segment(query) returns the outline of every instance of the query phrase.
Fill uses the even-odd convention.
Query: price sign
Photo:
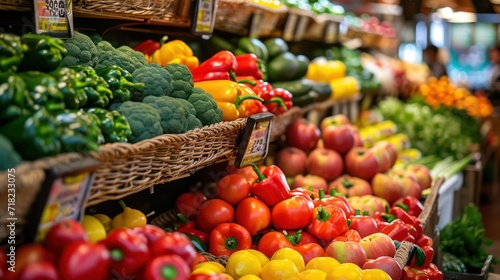
[[[259,113],[261,114],[256,114],[249,117],[243,134],[241,140],[237,156],[235,162],[235,166],[239,168],[250,163],[255,163],[265,158],[268,152],[269,142],[273,114],[267,113]]]
[[[73,23],[72,0],[34,0],[34,7],[36,27],[36,34],[46,34],[54,37],[63,38],[71,38],[73,35]]]
[[[83,218],[85,206],[92,182],[93,178],[93,172],[98,166],[98,161],[92,158],[84,158],[83,160],[62,164],[55,165],[51,169],[46,171],[46,178],[42,186],[37,195],[35,203],[31,206],[29,218],[30,223],[26,226],[26,237],[27,241],[41,241],[51,226],[61,220],[71,218],[79,221]]]
[[[216,14],[217,0],[198,0],[197,3],[194,15],[195,17],[193,20],[193,33],[198,34],[211,35],[213,32],[215,22]]]

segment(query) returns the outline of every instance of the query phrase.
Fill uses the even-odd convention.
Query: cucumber
[[[272,85],[275,88],[282,88],[287,90],[292,93],[293,96],[296,97],[304,95],[313,90],[313,83],[307,80],[303,79],[298,79],[298,80],[282,82],[273,82]]]

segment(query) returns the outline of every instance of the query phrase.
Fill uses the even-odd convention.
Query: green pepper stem
[[[170,280],[177,279],[177,271],[175,267],[171,265],[166,265],[162,267],[161,268],[161,274],[164,280],[165,279]]]
[[[225,248],[229,250],[233,250],[237,248],[238,244],[237,240],[236,238],[231,236],[232,237],[228,237],[225,241]]]
[[[318,194],[318,196],[320,200],[325,198],[325,194],[324,189],[319,189]]]
[[[349,229],[352,222],[352,220],[351,219],[347,219],[346,221],[348,226]]]
[[[170,38],[166,35],[162,37],[159,42],[160,44],[160,49],[168,40]]]
[[[190,221],[181,213],[178,213],[177,216],[180,221],[184,224],[186,224]]]
[[[357,216],[361,215],[361,210],[360,209],[356,209],[355,212],[355,216]]]
[[[369,211],[366,210],[362,212],[362,215],[365,216],[369,216]]]
[[[296,234],[289,235],[285,232],[287,231],[283,231],[284,234],[287,239],[292,245],[297,246],[298,244],[301,240],[302,236],[302,230],[300,230],[295,233]]]
[[[126,205],[123,200],[121,200],[118,202],[122,208],[123,209],[127,208],[126,207]]]
[[[383,213],[381,216],[383,219],[390,223],[391,222],[395,220],[396,219],[395,215],[386,213]]]
[[[133,88],[143,88],[145,86],[144,83],[135,83],[128,81],[125,77],[121,76],[119,81],[120,83],[120,87]]]
[[[235,72],[232,70],[229,71],[229,76],[231,81],[236,82],[237,80],[237,78]]]
[[[258,177],[257,182],[260,182],[266,179],[266,176],[262,174],[262,173],[258,167],[255,163],[251,163],[249,164],[253,167],[252,168],[257,175]]]
[[[409,208],[410,207],[402,202],[399,202],[394,205],[401,208],[406,212],[408,212]]]
[[[254,81],[250,80],[246,79],[248,80],[240,80],[236,81],[239,83],[246,84],[253,86],[255,86],[257,83]]]
[[[244,100],[251,99],[257,100],[261,102],[265,101],[260,97],[255,95],[246,95],[242,96],[237,96],[236,100],[234,104],[237,107],[235,108],[239,108],[240,105]]]
[[[316,219],[323,222],[328,221],[329,217],[330,219],[331,214],[326,211],[323,206],[319,205],[317,209],[318,213],[316,217]]]
[[[344,178],[342,181],[342,185],[347,189],[349,189],[353,187],[355,185],[348,180]]]
[[[268,100],[269,101],[263,102],[266,104],[275,103],[284,110],[288,110],[287,106],[285,104],[283,99],[279,97],[274,97]]]
[[[117,262],[121,262],[123,260],[124,256],[124,254],[122,250],[118,249],[113,249],[111,250],[110,251],[110,256],[113,261]]]

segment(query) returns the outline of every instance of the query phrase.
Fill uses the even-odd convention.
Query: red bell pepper
[[[239,225],[235,223],[221,223],[210,232],[209,251],[210,253],[216,256],[229,257],[233,253],[240,250],[250,249],[252,244],[252,239],[250,233],[244,227]]]
[[[321,257],[325,256],[325,252],[323,248],[320,244],[314,243],[309,243],[307,244],[296,246],[293,248],[301,254],[306,264],[312,259],[317,257]]]
[[[238,66],[235,72],[236,76],[250,76],[258,80],[267,80],[267,76],[265,64],[254,54],[248,53],[250,54],[246,54],[236,55],[236,59]]]
[[[157,50],[160,48],[160,43],[149,39],[135,46],[133,49],[147,55],[151,55]]]
[[[258,176],[253,169],[253,167],[249,165],[250,166],[247,166],[239,168],[234,167],[230,167],[229,173],[232,174],[239,174],[244,176],[250,184],[251,185],[252,185],[257,181],[258,177]]]
[[[334,205],[326,206],[320,205],[313,210],[313,219],[307,228],[308,233],[309,233],[321,240],[324,245],[328,243],[336,237],[348,231],[349,229],[346,216],[344,212],[341,208]]]
[[[296,231],[292,230],[290,231],[283,231],[283,232],[290,243],[295,246],[308,244],[313,243],[319,244],[319,240],[314,236],[309,233],[308,233],[301,230]]]
[[[258,179],[255,184],[252,185],[251,189],[251,193],[269,206],[273,206],[279,202],[284,200],[289,197],[290,188],[287,182],[286,178],[284,174],[278,166],[272,165],[267,167],[261,172],[259,168],[254,164],[252,164],[255,173],[258,175]]]
[[[146,225],[138,227],[132,228],[132,230],[140,235],[142,235],[147,241],[148,246],[151,251],[153,243],[157,240],[163,236],[166,235],[166,231],[154,225],[148,224],[146,224]]]
[[[236,80],[234,73],[238,67],[238,64],[235,55],[229,51],[223,50],[225,51],[220,51],[207,60],[202,63],[197,67],[191,70],[193,77],[193,81],[196,82],[212,80]]]
[[[423,234],[417,239],[415,244],[421,247],[422,248],[428,246],[432,247],[433,245],[433,239],[428,236],[424,234]]]
[[[355,213],[354,209],[350,205],[345,197],[341,196],[337,196],[335,191],[333,188],[332,191],[333,195],[331,195],[327,197],[326,196],[323,189],[318,190],[318,198],[314,200],[314,206],[317,207],[320,205],[324,206],[333,205],[340,207],[344,212],[347,218],[348,217],[349,217],[355,214]]]
[[[13,273],[9,271],[9,273],[18,275],[14,277],[19,280],[30,279],[56,280],[60,279],[58,275],[57,269],[55,267],[53,263],[46,261],[41,261],[37,262],[33,262],[26,266],[21,270]],[[6,279],[6,276],[1,276],[4,274],[0,268],[0,279]]]
[[[209,235],[201,230],[188,228],[178,228],[177,231],[182,233],[189,234],[196,237],[197,238],[202,242],[205,244],[208,244],[209,239]]]
[[[378,211],[376,211],[373,216],[377,224],[377,227],[379,231],[381,230],[388,225],[390,224],[382,217],[382,213]]]
[[[312,215],[314,207],[313,201],[310,197],[304,194],[299,194],[279,202],[271,209],[271,220],[274,228],[278,230],[297,230],[302,229],[308,226],[311,221],[313,217]]]
[[[273,88],[271,84],[265,81],[261,80],[255,80],[257,81],[252,81],[251,80],[252,84],[245,82],[246,86],[250,87],[254,92],[256,94],[263,99],[264,99],[265,102],[270,100],[270,99],[274,97],[273,94]]]
[[[404,280],[430,280],[429,277],[429,275],[423,270],[421,270],[409,267],[410,266],[405,266],[403,269],[401,278],[399,279]]]
[[[223,274],[191,274],[188,279],[189,280],[229,280],[229,278]]]
[[[406,264],[413,268],[423,268],[426,263],[426,254],[424,250],[418,246],[414,244],[413,243],[410,252],[409,257]],[[432,259],[432,257],[431,256],[431,259],[427,262],[430,263]]]
[[[407,228],[405,223],[399,219],[395,219],[386,226],[380,230],[380,232],[385,234],[392,238],[394,240],[396,240],[400,242],[407,241],[412,243],[416,242],[413,236],[409,233],[408,228]]]
[[[349,229],[352,229],[357,231],[361,237],[362,238],[363,238],[374,233],[378,232],[378,228],[377,223],[373,217],[368,216],[366,212],[361,215],[361,211],[358,209],[355,210],[355,215],[350,216],[348,220],[349,225]]]
[[[443,272],[439,270],[435,264],[431,263],[428,268],[422,270],[428,274],[429,280],[443,280],[444,278]]]
[[[412,216],[413,222],[413,227],[415,228],[416,232],[415,239],[418,239],[423,233],[423,226],[419,218],[418,217]]]
[[[421,202],[415,197],[411,196],[406,196],[404,197],[399,199],[394,202],[392,206],[395,207],[395,206],[400,207],[413,216],[418,217],[423,210],[423,206]]]
[[[425,259],[423,263],[420,262],[416,257],[412,259],[410,265],[411,267],[422,268],[428,268],[431,263],[433,259],[434,254],[434,250],[432,246],[429,246],[421,247],[417,245],[413,245],[421,249],[421,252],[419,249],[419,253],[421,254],[423,250],[423,252],[425,256]]]
[[[109,279],[109,271],[111,263],[110,257],[110,253],[104,245],[84,242],[77,242],[68,245],[62,252],[58,264],[59,273],[62,280],[86,280],[90,279],[95,280],[100,280]],[[145,260],[147,262],[147,255]]]
[[[126,228],[118,228],[108,233],[106,239],[102,240],[101,243],[106,246],[110,253],[111,261],[111,269],[115,271],[116,274],[123,276],[131,276],[144,267],[150,256],[150,252],[146,238],[141,234],[130,229]]]
[[[256,99],[244,99],[239,103],[237,107],[238,107],[239,117],[245,118],[251,116],[251,115],[265,112],[269,112],[266,106],[261,102],[265,101],[260,97],[256,97]],[[255,93],[251,88],[244,84],[240,84],[240,87],[243,92],[242,92],[241,96],[250,95],[255,95]]]
[[[181,224],[176,224],[175,227],[175,229],[185,228],[192,229],[197,229],[196,222],[195,220],[190,220],[183,215],[182,213],[179,213],[176,215]]]
[[[175,255],[166,255],[162,256],[158,256],[149,261],[145,269],[144,274],[144,280],[166,280],[183,279],[187,279],[190,274],[190,270],[189,266],[184,259],[179,256]]]
[[[270,113],[277,114],[282,114],[292,107],[293,106],[292,97],[293,97],[291,93],[287,90],[280,88],[274,88],[271,94],[273,97],[265,102],[266,106],[268,109]]]
[[[278,250],[282,248],[291,248],[297,250],[302,255],[304,259],[311,259],[313,255],[315,257],[324,256],[324,250],[320,245],[315,243],[311,243],[300,245],[295,246],[289,242],[287,238],[282,232],[278,231],[272,231],[263,235],[258,244],[258,248],[257,249],[269,258]]]
[[[349,229],[349,230],[342,234],[343,235],[338,236],[331,241],[344,241],[342,242],[349,241],[358,242],[358,244],[361,240],[362,239],[358,231],[351,229]]]
[[[188,264],[191,263],[196,255],[196,251],[191,241],[185,234],[177,232],[171,232],[162,237],[156,241],[153,245],[152,256],[159,256],[173,254],[178,255],[184,259]]]
[[[390,222],[395,219],[399,219],[403,221],[404,223],[413,225],[418,218],[416,219],[401,208],[399,207],[392,207],[388,213],[386,214],[382,214],[382,217],[387,220],[386,221]]]

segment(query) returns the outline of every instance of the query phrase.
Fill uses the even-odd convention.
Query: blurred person
[[[490,49],[489,53],[489,57],[491,64],[488,87],[488,96],[491,100],[495,100],[500,101],[500,44]]]
[[[431,75],[437,78],[439,78],[442,76],[447,76],[447,71],[445,66],[440,60],[438,55],[439,51],[437,47],[433,45],[429,45],[423,52],[424,60],[427,64],[431,72]]]

